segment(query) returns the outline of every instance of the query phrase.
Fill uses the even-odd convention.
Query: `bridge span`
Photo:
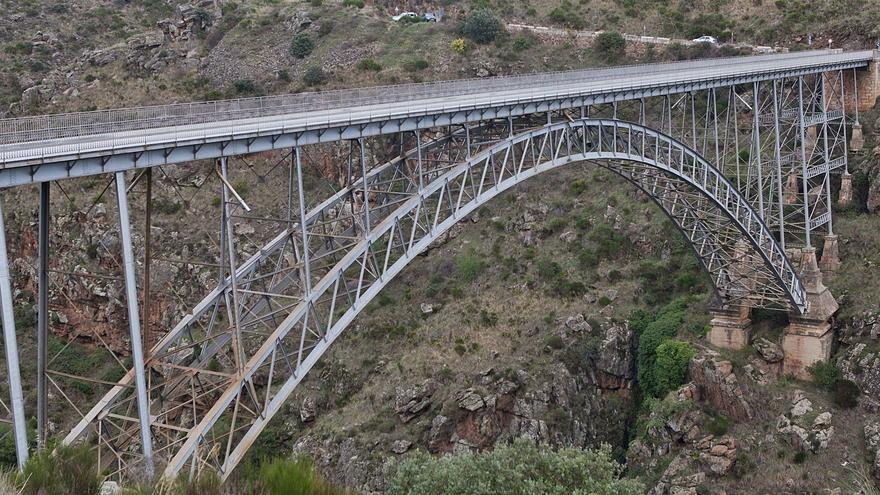
[[[131,362],[117,384],[108,383],[93,404],[69,404],[80,416],[63,441],[91,441],[100,452],[101,466],[121,478],[130,470],[162,468],[166,477],[212,469],[227,477],[303,378],[372,298],[418,254],[456,223],[498,194],[545,171],[581,161],[609,169],[647,194],[679,229],[711,279],[716,294],[709,342],[727,348],[747,345],[750,309],[760,307],[789,312],[791,324],[784,337],[786,371],[797,374],[830,354],[830,318],[838,306],[822,282],[839,264],[832,214],[833,192],[840,191],[840,203],[852,198],[847,159],[849,138],[859,139],[858,111],[866,92],[879,95],[875,52],[820,51],[693,61],[123,109],[0,120],[0,188],[40,183],[38,278],[38,334],[37,433],[40,446],[47,440],[47,392],[60,384],[51,380],[46,348],[48,337],[50,188],[57,181],[102,174],[114,177],[119,222],[121,267],[131,343]],[[205,162],[212,161],[219,195],[217,284],[177,323],[143,346],[140,310],[149,315],[150,236],[146,234],[143,260],[133,254],[128,195],[134,183],[151,184],[151,168]],[[10,412],[20,464],[27,458],[23,386],[20,379],[8,255],[0,209],[0,303],[10,390]],[[282,156],[277,181],[280,212],[255,212],[230,179],[230,169],[249,155],[272,151]],[[335,165],[343,179],[329,195],[303,186],[308,150],[323,143],[345,144],[348,156]],[[244,215],[277,224],[277,232],[254,253],[241,246],[235,231]],[[821,235],[822,259],[815,254]]]

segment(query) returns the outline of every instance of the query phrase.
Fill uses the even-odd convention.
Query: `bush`
[[[645,489],[639,481],[620,478],[622,468],[611,456],[610,448],[606,446],[595,450],[568,448],[556,451],[524,439],[518,439],[509,445],[499,445],[492,452],[478,453],[466,453],[436,458],[420,452],[400,464],[389,484],[388,495],[430,494],[435,495],[471,495],[492,493],[518,495],[569,493],[578,495],[599,494],[634,495],[644,493]]]
[[[404,70],[411,72],[417,72],[425,69],[430,66],[429,62],[423,59],[413,59],[404,62],[403,65]]]
[[[678,388],[684,383],[687,373],[689,361],[696,353],[692,346],[686,342],[671,340],[665,340],[656,349],[656,359],[654,371],[654,396],[663,397],[669,392]]]
[[[463,38],[456,38],[451,42],[450,46],[453,52],[460,55],[465,53],[467,47],[466,42]]]
[[[544,342],[546,346],[552,349],[558,350],[564,348],[564,342],[562,338],[558,335],[551,335],[546,338]]]
[[[558,263],[548,258],[543,258],[537,261],[537,272],[539,276],[544,279],[554,279],[562,275],[562,268]]]
[[[630,326],[639,336],[637,356],[637,371],[639,385],[646,396],[659,397],[664,387],[659,386],[656,374],[657,348],[666,340],[674,338],[683,324],[687,303],[687,299],[679,299],[662,308],[655,316],[639,310],[635,312],[630,316]],[[668,383],[670,374],[666,374],[663,379]],[[665,359],[671,359],[668,355]]]
[[[533,39],[527,36],[519,35],[514,39],[512,44],[514,51],[518,52],[522,52],[528,50],[533,44]]]
[[[276,459],[261,466],[259,470],[258,479],[259,484],[267,495],[341,495],[348,492],[335,486],[328,482],[315,470],[312,462],[308,458],[301,457],[295,460],[285,459]]]
[[[307,57],[314,50],[314,42],[307,33],[299,33],[292,38],[290,49],[291,53],[297,58],[301,59]]]
[[[363,71],[371,71],[376,72],[381,71],[382,67],[379,63],[372,59],[362,59],[357,65],[358,70]]]
[[[308,86],[317,86],[324,83],[326,80],[326,74],[320,66],[312,66],[307,69],[304,74],[302,79],[304,83]]]
[[[841,379],[841,374],[838,368],[832,363],[825,361],[819,361],[806,368],[811,375],[811,376],[814,383],[826,391],[833,391],[836,383]]]
[[[833,399],[835,404],[839,407],[847,409],[855,407],[858,403],[858,397],[860,393],[857,384],[850,380],[844,379],[839,379],[835,381]]]
[[[619,33],[615,31],[607,31],[599,34],[596,38],[593,45],[596,52],[606,61],[617,61],[625,56],[625,52],[626,42],[623,36]]]
[[[470,15],[464,23],[461,30],[463,34],[472,40],[477,43],[484,44],[494,41],[502,29],[501,23],[490,10],[483,9],[475,12]]]
[[[245,96],[252,95],[257,95],[259,92],[255,83],[251,80],[247,79],[241,80],[235,80],[232,84],[234,93],[237,95],[241,95]]]
[[[22,477],[26,480],[22,493],[28,495],[40,495],[97,494],[99,490],[99,479],[97,475],[96,457],[91,449],[87,446],[69,446],[61,445],[53,449],[45,449],[36,453],[30,457],[22,473]]]
[[[479,257],[473,253],[463,254],[456,257],[456,265],[458,274],[462,281],[468,283],[474,281],[483,272],[486,267],[486,263]]]
[[[362,8],[366,5],[365,4],[364,0],[343,0],[342,6],[353,6],[357,8]]]

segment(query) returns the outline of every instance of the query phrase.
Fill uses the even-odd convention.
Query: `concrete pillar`
[[[820,261],[819,262],[819,267],[824,277],[830,278],[838,269],[841,263],[839,255],[838,240],[838,235],[826,235],[824,239],[824,244],[823,253]]]
[[[751,320],[750,319],[751,309],[748,303],[748,297],[754,290],[754,277],[749,256],[750,246],[745,240],[740,239],[735,243],[734,258],[729,268],[730,285],[728,289],[737,302],[710,307],[712,318],[710,322],[710,329],[707,339],[714,346],[721,348],[737,350],[742,349],[749,344]]]
[[[806,128],[805,138],[806,142],[804,144],[806,151],[806,155],[809,159],[816,147],[818,142],[818,133],[817,126],[813,125]]]
[[[750,308],[746,306],[737,306],[729,308],[710,308],[711,319],[710,324],[710,330],[707,336],[708,342],[713,346],[726,349],[738,350],[742,349],[749,344],[751,323],[750,316]]]
[[[852,173],[844,172],[841,177],[841,187],[839,193],[838,201],[838,205],[843,206],[849,206],[852,202],[853,198],[852,181]]]
[[[800,278],[807,294],[807,309],[802,315],[795,310],[789,312],[790,325],[786,328],[783,340],[783,351],[785,355],[783,366],[784,373],[803,379],[809,378],[808,367],[819,361],[826,361],[830,359],[833,336],[830,322],[833,315],[839,307],[836,301],[822,281],[822,274],[819,269],[814,248],[806,247],[802,251]]]
[[[849,146],[849,150],[853,152],[857,152],[862,150],[864,146],[864,139],[861,124],[857,122],[852,125],[851,132],[851,140]]]
[[[795,172],[791,172],[787,177],[784,189],[784,194],[783,201],[785,205],[790,205],[798,203],[799,181],[797,174]]]

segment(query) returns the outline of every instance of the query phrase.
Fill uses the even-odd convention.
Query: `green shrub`
[[[591,250],[586,248],[579,253],[578,257],[578,261],[581,267],[586,269],[589,268],[593,268],[597,266],[599,262],[599,260],[595,253]]]
[[[327,77],[323,69],[319,66],[310,66],[305,72],[303,76],[303,82],[308,86],[317,86],[324,83]]]
[[[562,268],[558,263],[548,258],[541,258],[537,263],[537,270],[538,276],[544,279],[554,279],[558,277],[562,274]]]
[[[686,299],[681,298],[674,301],[660,310],[655,316],[643,311],[635,311],[630,317],[630,326],[639,336],[637,355],[637,374],[639,385],[646,396],[659,397],[662,390],[658,385],[656,374],[657,348],[666,340],[674,338],[683,324],[687,303]],[[668,375],[663,379],[668,379]]]
[[[553,285],[553,291],[558,295],[564,297],[576,297],[585,294],[587,290],[586,286],[581,282],[567,280],[565,277],[560,277]]]
[[[502,29],[502,24],[490,10],[483,9],[476,11],[469,16],[461,27],[462,34],[466,36],[477,43],[484,44],[494,41]]]
[[[813,382],[823,389],[829,391],[833,391],[836,383],[841,379],[841,374],[839,369],[832,363],[825,361],[818,361],[807,368],[812,378]]]
[[[795,454],[793,458],[793,462],[796,464],[803,464],[805,461],[807,456],[805,451],[800,451]]]
[[[466,254],[462,254],[456,257],[456,265],[458,274],[462,281],[469,283],[474,281],[485,269],[487,265],[483,259],[473,253]]]
[[[233,91],[236,95],[243,96],[254,96],[259,94],[259,91],[254,81],[247,79],[233,81],[232,86]]]
[[[512,46],[515,52],[523,52],[527,50],[532,46],[534,42],[532,38],[526,36],[520,35],[514,38]]]
[[[523,439],[518,439],[509,445],[498,445],[492,452],[478,453],[466,453],[436,458],[420,452],[402,462],[389,482],[388,495],[430,494],[435,495],[472,495],[495,494],[518,495],[569,494],[580,495],[597,494],[634,495],[644,493],[645,489],[639,481],[619,478],[623,467],[612,459],[610,448],[606,446],[596,450],[569,448],[556,451]]]
[[[626,42],[624,37],[619,32],[613,31],[607,31],[599,34],[596,38],[593,45],[595,51],[606,61],[610,62],[622,59],[625,55]]]
[[[76,494],[89,495],[98,493],[100,483],[97,473],[96,458],[94,452],[87,446],[70,446],[60,445],[54,449],[47,449],[34,453],[29,459],[22,473],[22,477],[26,480],[22,494],[28,495],[63,495]]]
[[[290,47],[291,53],[297,58],[304,58],[311,54],[314,48],[314,42],[310,36],[306,33],[299,33],[293,37]]]
[[[602,259],[616,259],[630,251],[630,244],[629,239],[614,230],[613,226],[604,223],[594,227],[589,236],[590,240],[596,243],[596,254]]]
[[[417,72],[426,69],[430,66],[429,62],[423,59],[413,59],[404,62],[402,66],[407,72]]]
[[[267,495],[341,495],[348,492],[335,486],[328,482],[315,470],[312,462],[303,456],[295,460],[287,459],[276,459],[261,466],[259,470],[258,479],[259,484]]]
[[[382,67],[379,63],[372,59],[362,59],[357,65],[358,70],[363,71],[371,71],[376,72],[381,71]]]
[[[713,414],[708,420],[706,424],[706,428],[712,435],[719,436],[725,435],[728,431],[731,425],[731,421],[728,417],[721,414]]]
[[[833,399],[835,404],[839,407],[847,409],[855,407],[858,403],[858,397],[860,393],[857,384],[850,380],[844,379],[837,379],[834,384],[834,390]]]
[[[656,349],[656,359],[654,373],[654,395],[660,397],[664,396],[669,392],[678,388],[684,383],[687,373],[689,361],[696,353],[692,346],[687,342],[671,340],[665,340]]]
[[[558,350],[564,348],[564,342],[562,338],[558,335],[551,335],[546,338],[544,342],[546,346],[552,349]]]
[[[343,0],[342,6],[353,6],[357,8],[362,8],[366,5],[365,4],[364,0]]]

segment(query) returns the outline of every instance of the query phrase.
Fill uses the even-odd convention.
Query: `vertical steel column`
[[[842,116],[841,125],[844,167],[844,172],[848,174],[848,152],[849,144],[846,131],[846,117],[845,94],[845,82],[843,78],[843,71],[841,68],[839,77],[840,81],[840,96],[842,111]],[[854,78],[854,86],[855,90],[854,94],[855,98],[855,108],[856,124],[858,124],[858,97],[856,80]]]
[[[146,183],[145,212],[145,233],[144,272],[143,277],[144,281],[143,292],[143,320],[144,348],[148,354],[153,341],[151,333],[151,317],[150,319],[151,307],[150,272],[152,259],[151,248],[151,225],[152,203],[152,168],[147,168],[144,175]]]
[[[311,283],[310,260],[309,243],[306,223],[305,200],[304,195],[302,175],[302,167],[299,147],[295,147],[295,152],[299,201],[300,215],[300,226],[302,233],[303,250],[304,272],[304,276],[306,284],[306,294],[311,294]]]
[[[741,170],[740,149],[738,135],[739,125],[738,110],[737,112],[736,102],[739,97],[736,93],[736,86],[731,86],[731,93],[732,97],[730,98],[732,106],[733,120],[735,161],[736,167],[737,189],[738,191],[742,191],[741,182]]]
[[[116,172],[115,177],[121,241],[126,298],[131,339],[133,367],[135,371],[135,380],[140,431],[146,471],[148,478],[152,478],[154,473],[152,444],[150,427],[149,406],[144,363],[143,348],[137,300],[136,278],[131,233],[125,177],[124,172]]]
[[[805,120],[803,100],[803,76],[798,76],[798,104],[799,132],[801,156],[801,166],[803,194],[804,200],[805,242],[807,248],[811,247],[811,236],[810,238],[811,224],[809,206],[809,189],[807,175],[806,140],[805,127]]]
[[[753,115],[754,119],[753,138],[755,158],[757,176],[758,198],[759,213],[762,219],[765,217],[763,190],[763,166],[761,158],[760,126],[759,124],[760,116],[759,93],[759,82],[753,83]]]
[[[27,442],[23,399],[13,306],[12,287],[8,260],[5,231],[5,223],[3,209],[3,196],[0,196],[0,309],[2,309],[2,323],[7,365],[10,398],[13,420],[13,430],[18,466],[22,470],[28,458],[28,446]]]
[[[826,85],[825,72],[818,76],[821,80],[821,102],[823,121],[822,129],[823,135],[823,158],[826,170],[825,171],[824,186],[826,197],[826,213],[828,216],[828,234],[833,236],[832,219],[832,205],[830,185],[830,158],[828,144],[828,128],[829,124],[827,110],[828,101],[826,93]],[[845,127],[845,118],[842,122]],[[842,100],[841,104],[845,104]]]
[[[234,327],[231,334],[231,343],[237,371],[241,372],[245,363],[244,355],[241,343],[241,324],[238,285],[236,274],[236,261],[233,234],[232,212],[230,208],[231,198],[228,176],[228,160],[223,156],[220,160],[220,173],[223,180],[223,186],[222,201],[224,209],[226,250],[227,254],[226,258],[229,268],[230,287],[227,293],[227,311],[230,315]],[[231,291],[231,304],[228,295]]]
[[[365,217],[365,225],[366,229],[365,236],[370,234],[371,228],[371,223],[369,201],[369,194],[367,178],[367,171],[365,161],[365,147],[363,138],[359,138],[358,140],[360,151],[360,157],[362,178],[363,196],[363,206]]]
[[[779,104],[777,84],[777,80],[772,80],[772,94],[774,103],[773,107],[774,123],[774,135],[775,159],[776,163],[775,167],[777,187],[777,195],[779,219],[779,225],[780,245],[784,252],[785,246],[784,206],[783,186],[781,169],[782,165],[781,150],[781,142],[779,118]]]
[[[47,397],[48,393],[46,375],[47,364],[48,326],[48,263],[50,196],[50,182],[42,182],[40,186],[38,269],[38,311],[37,360],[37,449],[43,449],[46,444],[48,416]]]

